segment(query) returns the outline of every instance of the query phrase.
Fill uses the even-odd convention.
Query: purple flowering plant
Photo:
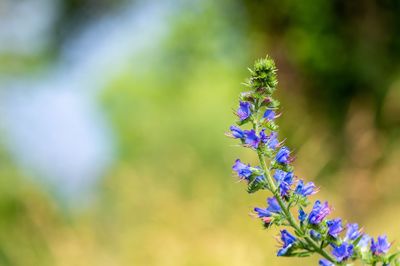
[[[341,218],[328,218],[332,211],[332,207],[328,203],[317,200],[311,205],[309,198],[319,190],[313,182],[307,182],[295,176],[292,164],[294,157],[290,149],[278,140],[278,126],[275,119],[281,115],[278,111],[280,102],[272,97],[278,83],[275,64],[271,58],[267,57],[255,62],[253,69],[249,69],[251,74],[250,78],[244,84],[251,90],[241,93],[239,101],[239,107],[236,113],[238,119],[236,125],[230,127],[230,131],[227,135],[240,141],[242,146],[254,150],[257,154],[259,161],[259,166],[252,166],[237,159],[232,168],[239,178],[247,183],[247,193],[254,193],[261,190],[268,190],[272,195],[267,200],[266,207],[254,207],[255,216],[259,217],[266,229],[272,226],[285,227],[280,232],[279,236],[281,247],[277,252],[277,256],[298,257],[304,257],[316,254],[320,255],[319,265],[327,266],[332,265],[347,265],[358,259],[365,265],[400,265],[400,261],[396,258],[399,253],[389,254],[391,244],[385,235],[378,236],[376,240],[364,233],[362,228],[355,223],[344,224]]]

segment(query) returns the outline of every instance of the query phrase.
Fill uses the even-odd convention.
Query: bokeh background
[[[42,266],[139,265],[316,265],[317,258],[297,259],[276,258],[275,229],[263,230],[259,221],[248,216],[253,206],[264,206],[267,194],[248,195],[243,184],[237,183],[231,172],[231,165],[237,157],[256,164],[255,154],[237,147],[223,135],[235,118],[233,114],[247,71],[255,59],[270,54],[277,62],[280,83],[277,95],[282,102],[281,135],[295,151],[297,175],[317,183],[322,191],[315,198],[328,199],[335,208],[334,216],[343,216],[350,222],[360,222],[372,237],[386,232],[392,240],[400,238],[399,218],[400,200],[400,1],[334,0],[302,1],[280,0],[203,0],[125,1],[103,0],[0,0],[0,265]]]

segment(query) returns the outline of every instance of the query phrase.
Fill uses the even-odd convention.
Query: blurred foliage
[[[263,1],[245,1],[249,16],[255,28],[264,34],[271,46],[276,46],[285,55],[285,59],[295,68],[306,82],[304,89],[307,93],[308,100],[311,107],[328,111],[330,119],[337,124],[343,125],[351,100],[356,97],[366,98],[374,103],[378,123],[382,120],[381,111],[389,85],[398,78],[400,63],[399,57],[400,45],[400,19],[398,15],[400,8],[399,1],[344,1],[340,0],[330,1]]]
[[[176,1],[177,11],[166,21],[171,30],[159,45],[160,49],[138,55],[127,68],[117,75],[97,97],[118,139],[118,160],[99,186],[99,195],[90,208],[76,212],[63,209],[16,165],[4,149],[0,154],[0,265],[285,265],[291,265],[301,261],[274,258],[275,242],[272,232],[265,232],[260,224],[246,216],[254,205],[263,206],[264,195],[247,195],[243,186],[230,177],[230,167],[236,156],[252,163],[256,159],[237,147],[223,135],[234,119],[235,102],[248,67],[254,59],[268,53],[276,59],[279,70],[280,89],[278,93],[284,110],[281,135],[287,137],[288,144],[295,149],[298,159],[296,166],[298,175],[322,185],[322,193],[318,197],[332,201],[337,213],[364,224],[367,231],[378,235],[384,223],[390,239],[400,238],[397,222],[400,203],[399,193],[400,119],[399,66],[400,24],[398,1],[258,1],[237,0],[233,1]],[[54,30],[55,49],[87,20],[87,12],[93,21],[110,8],[121,8],[124,4],[113,1],[66,1]],[[302,264],[316,263],[315,258],[301,260]]]

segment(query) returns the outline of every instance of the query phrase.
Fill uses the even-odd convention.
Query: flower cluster
[[[391,246],[386,236],[379,236],[376,240],[370,237],[355,223],[344,223],[341,218],[329,218],[333,208],[327,203],[316,200],[312,205],[309,198],[320,191],[313,182],[307,182],[295,176],[292,164],[294,157],[292,152],[283,142],[278,140],[278,126],[275,122],[280,115],[278,110],[280,103],[272,96],[278,84],[275,63],[268,57],[255,62],[254,68],[250,69],[251,75],[245,84],[250,90],[240,95],[239,104],[236,114],[238,119],[236,125],[231,126],[228,136],[239,140],[242,146],[253,150],[258,154],[259,166],[252,166],[237,159],[232,168],[237,175],[239,179],[247,183],[247,190],[250,194],[262,190],[269,190],[273,195],[267,199],[267,206],[254,208],[255,215],[260,219],[265,227],[276,226],[284,226],[290,230],[284,229],[280,231],[281,248],[277,252],[277,256],[308,256],[316,253],[323,257],[319,261],[319,265],[343,265],[357,259],[361,260],[365,265],[391,265],[400,265],[396,257],[397,253],[389,256],[388,252]],[[294,211],[298,215],[293,215]]]

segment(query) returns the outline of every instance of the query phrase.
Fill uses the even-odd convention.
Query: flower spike
[[[325,201],[316,200],[311,209],[309,198],[320,190],[313,182],[306,182],[302,179],[295,177],[292,163],[295,158],[291,149],[278,140],[278,126],[275,120],[283,114],[279,110],[280,103],[273,96],[278,84],[277,71],[274,61],[270,58],[266,57],[255,62],[253,68],[249,69],[251,75],[244,84],[251,89],[239,95],[239,107],[235,113],[239,119],[236,123],[229,128],[230,132],[225,134],[239,142],[242,146],[249,148],[256,153],[259,160],[259,166],[251,166],[237,159],[232,168],[239,178],[247,182],[247,190],[250,194],[262,190],[267,190],[273,195],[267,199],[267,208],[255,207],[253,215],[261,220],[266,228],[273,226],[284,226],[288,229],[280,230],[280,240],[281,246],[276,256],[297,257],[308,256],[314,254],[321,256],[318,263],[322,266],[327,266],[351,264],[355,260],[360,260],[365,265],[400,265],[397,254],[388,254],[392,244],[388,242],[386,235],[379,236],[376,240],[363,233],[362,229],[355,223],[344,225],[341,218],[337,218],[328,220],[328,216],[332,211],[332,207]],[[297,213],[296,217],[291,213]]]

